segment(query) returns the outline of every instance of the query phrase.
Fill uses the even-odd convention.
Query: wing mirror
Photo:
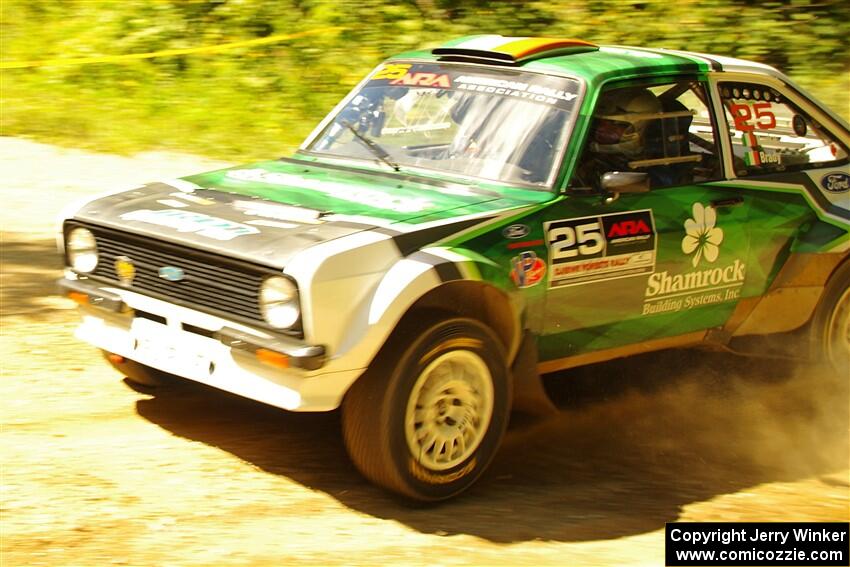
[[[644,172],[626,172],[617,171],[604,173],[601,180],[601,187],[605,192],[614,194],[621,193],[641,193],[650,191],[650,183],[649,174]]]

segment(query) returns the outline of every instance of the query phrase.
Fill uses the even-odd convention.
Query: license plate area
[[[214,362],[208,353],[211,349],[203,343],[210,340],[145,318],[135,318],[131,326],[133,359],[141,363],[172,373],[192,378],[199,374],[207,376],[215,370]]]

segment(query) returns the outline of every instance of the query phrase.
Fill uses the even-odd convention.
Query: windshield
[[[395,168],[423,168],[500,182],[546,187],[550,184],[561,153],[579,89],[579,81],[513,70],[428,63],[389,63],[384,65],[355,93],[304,150],[341,157],[382,161]]]

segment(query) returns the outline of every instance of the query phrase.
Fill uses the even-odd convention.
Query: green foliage
[[[653,0],[559,0],[522,2],[514,0],[338,0],[123,0],[4,0],[0,5],[0,49],[3,62],[140,53],[221,44],[338,25],[345,30],[218,53],[181,55],[125,62],[3,70],[1,84],[2,134],[27,136],[110,151],[132,151],[154,147],[184,150],[237,160],[282,155],[294,149],[324,114],[382,58],[397,52],[438,44],[452,37],[481,33],[578,37],[597,42],[687,49],[756,60],[780,67],[846,118],[850,118],[850,42],[845,25],[850,18],[850,4],[844,0],[778,0],[760,3],[749,0],[681,0],[676,3]]]

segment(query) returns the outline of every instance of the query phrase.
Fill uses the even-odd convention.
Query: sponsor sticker
[[[538,257],[534,251],[525,251],[511,259],[512,269],[510,275],[512,280],[518,288],[527,288],[538,284],[544,278],[546,271],[546,265],[544,261]]]
[[[451,88],[451,80],[447,74],[441,74],[426,72],[415,72],[413,73],[407,73],[403,76],[397,79],[392,80],[389,84],[395,86],[399,85],[406,86],[419,86],[441,88]]]
[[[768,130],[776,128],[777,122],[770,102],[762,102],[751,104],[730,104],[729,109],[733,117],[735,128],[742,132],[751,132],[755,130]]]
[[[744,282],[746,264],[737,259],[731,264],[726,266],[702,270],[696,270],[681,274],[671,274],[665,271],[652,274],[648,280],[643,311],[643,315],[650,314],[679,311],[701,306],[729,301],[734,301],[740,298],[740,289]]]
[[[226,175],[230,179],[249,182],[260,182],[275,185],[285,185],[317,191],[334,198],[367,206],[378,209],[389,210],[401,213],[417,213],[433,208],[433,204],[429,199],[422,197],[406,197],[365,187],[353,187],[349,184],[337,183],[285,173],[268,171],[260,168],[229,170]]]
[[[576,81],[543,75],[488,72],[483,71],[471,73],[461,68],[455,69],[447,66],[424,63],[389,63],[384,65],[371,77],[370,82],[393,87],[421,87],[438,89],[446,91],[459,91],[484,94],[498,97],[518,99],[555,106],[567,110],[572,109],[574,102],[578,97]]]
[[[130,286],[136,274],[136,270],[134,264],[130,258],[126,256],[119,256],[115,258],[114,265],[115,272],[122,286]]]
[[[746,264],[737,258],[727,265],[702,269],[697,268],[704,262],[714,265],[720,254],[720,247],[724,240],[724,231],[716,226],[717,218],[715,208],[694,202],[691,211],[691,217],[686,219],[684,223],[685,235],[681,243],[681,251],[687,256],[691,256],[690,263],[694,269],[683,273],[655,272],[648,278],[642,315],[676,312],[702,306],[739,300],[746,273]]]
[[[654,271],[656,256],[656,233],[651,209],[545,222],[546,241],[549,251],[550,266],[549,287],[553,288],[646,274]]]
[[[191,193],[198,189],[202,188],[198,185],[189,181],[181,179],[169,179],[162,182],[181,191],[182,192],[187,193]]]
[[[543,246],[545,241],[542,239],[536,239],[532,240],[526,240],[508,243],[507,247],[509,250],[513,250],[523,248],[530,248],[539,246]]]
[[[380,70],[372,77],[372,80],[392,80],[399,79],[408,74],[408,72],[412,65],[410,64],[398,64],[391,63],[387,64],[384,64]]]
[[[158,199],[157,203],[162,205],[174,208],[185,208],[189,206],[189,205],[181,201],[174,199]]]
[[[307,224],[321,224],[319,218],[322,214],[321,211],[306,208],[259,201],[250,201],[241,200],[233,202],[233,207],[242,212],[248,216],[255,216],[273,219],[283,221],[297,222]]]
[[[722,229],[715,226],[717,218],[715,209],[710,206],[705,206],[700,203],[694,203],[692,207],[692,218],[688,218],[684,223],[685,235],[681,244],[682,251],[686,254],[694,254],[692,258],[692,264],[695,268],[703,258],[712,264],[718,257],[720,244],[723,242],[724,234]]]
[[[208,206],[216,204],[216,201],[209,199],[190,193],[171,193],[170,196],[173,197],[177,197],[198,205]]]
[[[842,172],[830,172],[821,179],[821,186],[827,191],[831,193],[842,193],[850,190],[850,175]]]
[[[207,215],[180,210],[170,209],[154,210],[142,209],[123,214],[119,217],[123,220],[139,222],[172,228],[183,233],[193,233],[216,240],[228,241],[240,236],[260,233],[260,230],[254,227]]]

